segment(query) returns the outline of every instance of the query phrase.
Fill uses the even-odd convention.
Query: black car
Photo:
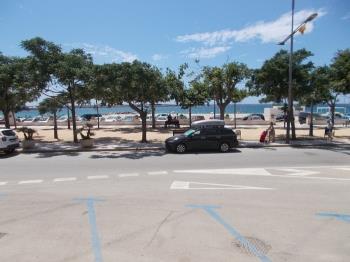
[[[227,152],[232,148],[238,145],[238,141],[236,135],[232,129],[224,127],[217,127],[215,128],[211,127],[209,128],[191,129],[187,130],[184,134],[175,136],[168,138],[165,142],[166,148],[167,150],[179,153],[183,153],[187,151],[204,150],[218,150],[221,152]]]

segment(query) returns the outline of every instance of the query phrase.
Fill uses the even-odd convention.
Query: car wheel
[[[219,148],[220,152],[228,152],[230,148],[229,144],[226,142],[222,142],[224,143],[221,143]]]
[[[184,153],[186,150],[186,146],[184,144],[180,144],[176,146],[176,152],[179,153]]]

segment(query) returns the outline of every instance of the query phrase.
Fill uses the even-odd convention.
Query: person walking
[[[274,142],[275,142],[275,134],[274,123],[272,122],[270,122],[270,125],[268,129],[268,141],[269,143]]]

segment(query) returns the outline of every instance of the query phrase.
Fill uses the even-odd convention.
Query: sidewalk
[[[70,142],[43,142],[37,141],[35,148],[26,150],[20,149],[17,151],[24,153],[39,153],[46,152],[44,153],[55,152],[73,152],[106,151],[135,151],[158,150],[165,150],[164,143],[156,142],[145,143],[137,142],[131,142],[109,143],[105,141],[103,142],[96,142],[93,148],[81,148],[79,143],[77,144]],[[240,140],[238,148],[261,148],[284,147],[322,147],[320,146],[329,147],[350,147],[350,143],[349,139],[337,139],[331,142],[327,141],[323,139],[298,139],[300,140],[293,141],[289,144],[287,144],[283,141],[276,141],[275,143],[263,144],[256,141],[248,140]]]

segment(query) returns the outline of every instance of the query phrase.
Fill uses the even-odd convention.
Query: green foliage
[[[344,49],[346,50],[342,50],[338,51],[332,61],[332,64],[330,65],[332,73],[332,84],[334,91],[339,92],[345,94],[349,94],[350,92],[350,49]]]
[[[51,113],[53,114],[63,108],[63,104],[59,99],[61,98],[57,97],[53,97],[51,98],[47,98],[40,102],[38,106],[38,110],[40,114]]]
[[[247,85],[251,94],[257,96],[263,95],[266,97],[261,101],[266,102],[275,102],[280,103],[287,99],[288,95],[289,69],[289,53],[285,50],[281,50],[270,59],[266,60],[261,68],[254,71],[250,80]],[[308,83],[310,70],[311,71],[314,67],[312,62],[306,60],[313,54],[305,49],[300,49],[293,53],[293,62],[292,66],[293,70],[293,95],[296,100],[303,96],[305,90],[304,87]]]
[[[209,96],[207,90],[206,86],[202,83],[198,81],[192,81],[190,84],[190,88],[188,89],[183,90],[180,96],[180,104],[183,109],[187,109],[190,107],[196,106],[203,105],[207,102]]]
[[[19,132],[22,132],[24,136],[25,140],[33,140],[33,136],[36,132],[37,134],[37,131],[31,128],[26,127],[22,127],[16,130]]]

